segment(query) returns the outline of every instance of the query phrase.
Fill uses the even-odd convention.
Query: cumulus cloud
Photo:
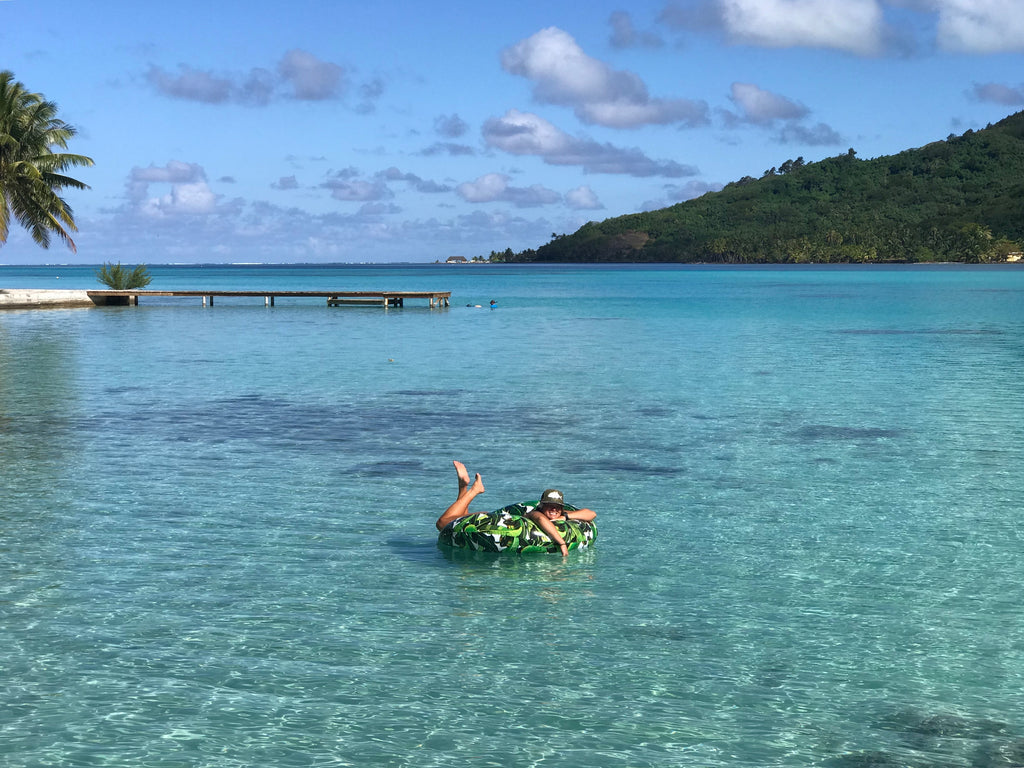
[[[799,144],[817,146],[834,146],[843,143],[841,135],[831,127],[823,123],[819,123],[814,126],[806,126],[798,124],[791,124],[783,126],[776,137],[779,142],[785,144]]]
[[[215,213],[217,205],[217,198],[208,185],[204,169],[197,164],[173,161],[161,167],[151,165],[145,168],[134,167],[130,173],[127,185],[127,195],[132,210],[146,217],[157,218]],[[170,190],[162,195],[150,195],[151,184],[170,185]]]
[[[906,53],[913,48],[912,34],[890,27],[885,18],[885,6],[907,8],[934,18],[937,45],[945,51],[982,54],[1024,51],[1024,5],[1018,0],[672,0],[659,17],[668,26],[700,32],[719,31],[733,43],[769,47],[805,47],[835,49],[859,55],[875,55],[891,44],[893,51]]]
[[[938,10],[937,41],[944,50],[968,53],[993,53],[1015,51],[1024,51],[1024,5],[1018,0],[934,0]]]
[[[445,138],[452,139],[459,138],[467,133],[469,129],[469,125],[455,113],[451,115],[440,115],[434,119],[434,130],[441,136]]]
[[[394,193],[388,184],[396,182],[403,182],[409,184],[416,191],[423,194],[433,194],[451,192],[451,187],[434,181],[422,178],[415,174],[402,171],[392,166],[367,178],[362,178],[358,170],[351,167],[332,172],[320,186],[330,190],[334,199],[350,202],[377,202],[394,198]]]
[[[822,122],[811,128],[801,122],[811,111],[805,106],[785,97],[748,83],[732,83],[730,98],[739,112],[721,111],[727,126],[746,124],[767,128],[779,128],[775,139],[781,143],[795,143],[813,145],[833,145],[841,143],[841,137],[835,130]]]
[[[421,150],[420,154],[427,156],[432,156],[446,154],[450,156],[470,156],[476,154],[476,151],[472,146],[451,142],[437,142]]]
[[[198,70],[182,64],[175,75],[155,66],[151,66],[146,74],[147,81],[160,92],[170,97],[213,104],[227,102],[232,96],[235,87],[230,79],[216,76],[209,72]]]
[[[340,88],[344,71],[339,65],[321,60],[310,53],[299,49],[292,49],[286,53],[278,65],[278,73],[292,86],[294,98],[302,100],[324,100],[336,96]]]
[[[1024,105],[1024,85],[1013,87],[997,83],[985,83],[981,84],[975,84],[969,93],[971,97],[979,101],[989,102],[1009,106],[1019,106]]]
[[[402,208],[392,203],[375,202],[367,203],[360,207],[359,211],[359,215],[365,217],[374,217],[382,215],[398,214],[402,212]]]
[[[600,201],[597,196],[590,187],[585,184],[566,193],[565,198],[565,202],[568,207],[577,210],[599,210],[605,207]]]
[[[543,208],[517,209],[512,206],[472,206],[466,214],[437,218],[394,218],[400,207],[383,200],[351,205],[352,210],[312,213],[291,205],[281,206],[262,201],[220,201],[214,214],[187,218],[185,227],[181,218],[141,216],[135,208],[126,205],[90,222],[90,230],[103,240],[106,259],[135,264],[142,252],[151,263],[207,261],[213,253],[222,261],[309,262],[363,261],[369,253],[376,261],[432,261],[453,254],[487,254],[498,243],[520,250],[546,241],[552,231],[567,231],[565,223],[545,217]],[[202,168],[171,162],[165,168],[138,168],[132,174],[137,179],[154,179],[153,184],[170,179],[202,178]]]
[[[632,72],[613,70],[606,64],[586,54],[569,34],[555,27],[549,27],[504,50],[501,55],[502,66],[507,72],[532,80],[534,98],[539,102],[571,107],[579,119],[587,123],[616,128],[635,128],[643,125],[681,123],[692,126],[708,124],[708,107],[704,102],[681,99],[652,98],[642,80]]]
[[[331,191],[331,195],[334,199],[345,201],[367,202],[384,200],[392,198],[393,194],[381,178],[368,180],[353,178],[345,172],[339,172],[326,180],[321,186]]]
[[[453,139],[460,138],[468,132],[470,126],[457,114],[440,115],[435,118],[433,126],[436,133],[447,139]],[[420,155],[429,156],[442,155],[446,154],[450,156],[470,156],[476,153],[472,146],[451,141],[444,141],[434,143],[420,151]]]
[[[844,50],[856,54],[868,55],[880,52],[884,30],[882,10],[877,0],[720,0],[720,7],[727,30],[737,41],[767,47],[789,47],[798,46]]]
[[[275,100],[288,99],[311,101],[339,99],[349,91],[346,69],[337,64],[320,59],[311,53],[300,49],[293,49],[286,52],[273,70],[260,67],[251,68],[248,72],[222,73],[198,69],[186,64],[180,64],[176,72],[169,72],[153,64],[146,73],[145,79],[160,94],[174,98],[211,104],[235,103],[256,106],[263,106]],[[362,100],[354,108],[361,112],[372,111],[375,101],[384,93],[385,83],[378,78],[372,78],[359,86],[358,95]]]
[[[502,117],[488,119],[483,126],[483,137],[488,146],[516,155],[530,155],[540,157],[547,165],[579,165],[587,173],[623,174],[639,177],[661,176],[676,177],[697,175],[697,169],[674,161],[650,159],[638,149],[626,149],[588,139],[570,136],[536,114],[511,110]]]
[[[740,119],[747,122],[763,125],[779,120],[798,120],[810,113],[807,108],[785,97],[760,88],[753,83],[732,83],[730,99],[740,109]]]
[[[627,48],[638,47],[657,48],[663,45],[661,38],[653,33],[637,31],[629,13],[625,11],[615,11],[610,15],[609,22],[612,30],[609,43],[616,48]]]
[[[860,55],[874,55],[881,51],[887,30],[879,0],[705,0],[695,7],[672,3],[661,16],[662,20],[674,26],[700,30],[719,29],[734,43],[774,48],[803,47],[836,49]]]
[[[538,184],[527,187],[514,187],[509,184],[510,179],[507,175],[498,173],[489,173],[478,178],[474,181],[461,184],[456,188],[456,192],[464,201],[472,203],[499,202],[508,202],[520,208],[541,206],[559,202],[562,198],[557,192]]]
[[[682,185],[668,184],[664,187],[666,195],[662,198],[644,201],[639,208],[644,211],[658,210],[677,203],[697,198],[709,192],[720,191],[724,186],[720,184],[694,180]]]
[[[290,190],[299,188],[296,176],[292,175],[287,177],[281,177],[278,181],[271,184],[271,187],[278,190]]]
[[[378,175],[386,181],[400,181],[409,183],[416,191],[427,194],[431,194],[447,192],[451,191],[451,187],[436,182],[431,180],[425,180],[415,174],[403,172],[395,167],[390,167]]]

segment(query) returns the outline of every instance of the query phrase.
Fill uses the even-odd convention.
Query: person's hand
[[[561,553],[563,557],[567,557],[568,553],[568,549],[566,544],[563,542],[560,546]]]

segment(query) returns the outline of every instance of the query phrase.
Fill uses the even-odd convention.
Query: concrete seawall
[[[89,296],[87,290],[55,290],[33,289],[0,289],[0,310],[7,309],[63,308],[68,307],[93,307],[97,305]]]

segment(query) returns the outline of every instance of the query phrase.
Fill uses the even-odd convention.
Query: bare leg
[[[456,460],[453,464],[456,470],[458,478],[458,491],[457,498],[461,497],[464,494],[470,483],[468,472],[464,464]]]
[[[468,514],[468,508],[473,499],[485,491],[481,476],[478,472],[473,483],[469,485],[468,473],[462,463],[456,461],[454,462],[459,479],[459,493],[457,498],[448,508],[436,522],[436,526],[440,531],[451,521]]]

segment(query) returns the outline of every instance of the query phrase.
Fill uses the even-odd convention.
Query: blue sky
[[[377,0],[373,2],[189,0],[167,3],[0,0],[0,68],[60,105],[62,116],[80,130],[69,150],[93,157],[96,165],[74,174],[92,189],[68,194],[79,225],[77,254],[56,243],[44,252],[17,228],[0,252],[0,263],[385,262],[434,260],[535,247],[586,222],[673,204],[798,157],[813,161],[855,149],[861,159],[889,154],[987,125],[1024,108],[1024,0],[598,0],[528,0],[488,3]]]

